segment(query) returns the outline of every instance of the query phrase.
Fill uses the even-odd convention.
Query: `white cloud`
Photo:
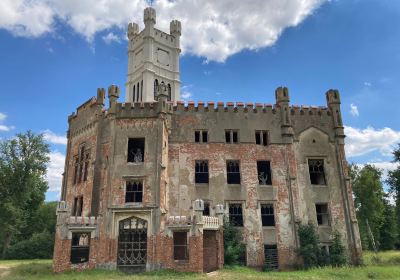
[[[43,136],[45,140],[53,144],[58,144],[65,145],[67,144],[67,140],[66,136],[62,135],[58,135],[53,132],[50,130],[46,130],[43,132]]]
[[[192,94],[191,92],[185,91],[186,92],[182,92],[181,95],[181,100],[185,101],[189,101],[193,95]]]
[[[7,117],[7,115],[3,113],[0,112],[0,121],[4,121]]]
[[[273,45],[277,40],[285,28],[296,26],[315,11],[320,5],[329,0],[293,0],[289,1],[275,0],[255,0],[243,1],[221,0],[205,0],[201,1],[191,0],[156,0],[153,5],[157,12],[157,27],[168,32],[170,19],[179,19],[182,23],[182,47],[183,51],[199,56],[206,57],[205,61],[223,61],[228,57],[245,49],[254,50]],[[97,33],[115,27],[125,29],[129,21],[135,21],[142,24],[143,10],[148,4],[146,0],[84,0],[1,0],[0,5],[0,27],[8,30],[17,36],[37,37],[48,32],[55,32],[54,19],[56,18],[70,26],[73,30],[91,42]]]
[[[386,180],[388,175],[388,171],[392,171],[396,169],[398,167],[398,163],[396,163],[388,161],[369,161],[364,164],[357,164],[361,169],[364,165],[369,164],[374,166],[382,170],[382,180]]]
[[[365,81],[364,84],[364,86],[369,87],[373,86],[372,85],[372,83],[370,82]]]
[[[16,127],[12,126],[8,126],[2,123],[7,119],[7,115],[3,113],[0,112],[0,131],[2,131],[7,132],[14,129]]]
[[[49,187],[49,191],[55,191],[59,192],[61,190],[62,180],[62,173],[64,172],[65,156],[65,155],[57,151],[52,151],[50,154],[50,161],[48,165],[48,168],[46,178],[48,182]]]
[[[107,35],[103,36],[102,37],[103,41],[107,44],[111,44],[113,42],[117,42],[119,43],[121,41],[119,37],[112,32],[108,33]]]
[[[355,116],[359,116],[359,114],[358,107],[352,103],[350,105],[350,111],[351,115]]]
[[[390,128],[386,127],[382,129],[376,129],[372,127],[367,127],[366,129],[362,129],[345,126],[346,142],[346,152],[347,156],[352,157],[364,155],[374,151],[379,151],[382,155],[387,156],[391,155],[391,153],[395,145],[400,142],[400,131],[396,131]]]

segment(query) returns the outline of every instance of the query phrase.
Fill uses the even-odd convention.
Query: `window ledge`
[[[209,185],[209,183],[195,183],[195,187],[208,187]]]
[[[264,188],[269,187],[273,187],[273,185],[271,184],[258,184],[259,187]]]
[[[128,165],[143,165],[144,164],[144,160],[143,162],[127,162]]]
[[[133,207],[131,208],[138,207],[143,207],[143,203],[141,202],[126,202],[125,205],[127,207]]]
[[[173,261],[177,264],[185,264],[185,265],[189,263],[189,259],[185,260],[175,260]]]
[[[331,228],[331,226],[329,225],[318,225],[318,228]]]
[[[277,227],[275,226],[262,226],[263,229],[274,229]]]
[[[241,184],[227,184],[227,186],[232,187],[241,187]]]
[[[326,185],[316,184],[311,184],[312,187],[320,187],[325,188],[329,186],[325,184]]]

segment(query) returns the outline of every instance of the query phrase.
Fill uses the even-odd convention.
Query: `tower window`
[[[87,180],[88,173],[89,169],[90,159],[90,151],[83,145],[79,148],[79,152],[77,156],[75,156],[75,165],[74,172],[75,170],[74,179],[74,184],[80,183]]]
[[[208,161],[207,161],[201,160],[203,161],[196,161],[195,164],[195,183],[209,183],[209,176]]]
[[[234,143],[238,143],[239,141],[239,132],[236,130],[225,130],[225,142],[229,144]]]
[[[145,139],[143,138],[130,138],[128,141],[128,162],[134,162],[138,163],[140,162],[144,162],[145,141]]]
[[[173,232],[174,256],[174,260],[188,260],[189,258],[188,245],[188,232],[186,231],[175,231],[177,232]]]
[[[315,204],[316,210],[317,221],[318,225],[329,225],[329,219],[328,208],[328,204],[324,203],[324,204]]]
[[[257,161],[257,167],[259,184],[262,185],[272,185],[271,170],[269,161]]]
[[[235,204],[229,204],[229,220],[230,224],[234,226],[238,226],[242,227],[243,225],[243,217],[242,204],[238,203],[233,203]]]
[[[311,184],[316,185],[326,185],[326,183],[324,171],[324,163],[323,159],[309,159],[308,162],[309,168],[309,172]]]
[[[140,92],[140,86],[138,81],[137,85],[137,89],[136,102],[139,102]]]
[[[227,183],[230,184],[240,184],[240,168],[239,161],[233,160],[228,160],[226,164],[227,172]]]
[[[126,185],[125,201],[126,203],[137,202],[142,202],[143,198],[143,183],[139,181],[134,181],[130,182],[127,182]]]
[[[255,134],[256,144],[258,145],[262,145],[267,146],[268,144],[268,132],[266,131],[256,131]]]
[[[206,130],[196,130],[195,133],[195,142],[198,143],[207,143],[208,141],[208,131]]]
[[[79,233],[74,232],[72,233],[71,248],[71,253],[70,260],[72,264],[76,264],[81,263],[88,262],[89,258],[90,244],[90,233]]]
[[[210,216],[210,203],[206,202],[204,202],[204,205],[203,216]]]
[[[168,99],[166,100],[171,101],[172,94],[171,91],[171,86],[172,85],[168,84]]]
[[[261,210],[262,226],[275,226],[274,209],[273,204],[262,204],[261,206]]]
[[[143,99],[143,80],[141,80],[141,85],[140,90],[141,88],[140,95],[140,100],[142,103]]]
[[[158,87],[159,83],[158,85],[158,81],[156,78],[154,81],[154,100],[157,100],[157,93]]]
[[[82,216],[83,206],[83,196],[79,196],[74,198],[74,202],[73,204],[71,216],[78,216],[78,217]]]
[[[133,89],[133,102],[135,102],[136,98],[136,87],[134,84]]]

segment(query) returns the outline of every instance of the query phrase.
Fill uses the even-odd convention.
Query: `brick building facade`
[[[326,93],[327,107],[290,106],[288,88],[280,87],[275,91],[276,104],[201,102],[185,104],[179,100],[179,60],[181,23],[175,20],[171,22],[169,35],[155,28],[156,17],[154,9],[146,8],[144,14],[145,29],[140,32],[137,24],[129,24],[128,77],[124,104],[118,102],[120,89],[113,85],[108,88],[108,106],[105,106],[105,89],[98,89],[97,96],[84,103],[69,118],[68,142],[61,198],[57,210],[57,224],[54,254],[54,271],[100,267],[133,271],[138,271],[168,268],[180,271],[210,271],[223,267],[223,218],[227,219],[242,231],[246,248],[245,261],[248,266],[261,267],[267,264],[275,268],[287,269],[299,263],[296,253],[299,243],[296,229],[300,223],[316,223],[322,247],[329,251],[333,230],[339,230],[353,263],[357,263],[361,255],[361,248],[344,148],[344,133],[340,110],[340,97],[338,91],[330,90]]]

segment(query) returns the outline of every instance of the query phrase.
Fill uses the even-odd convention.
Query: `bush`
[[[229,222],[224,222],[224,260],[226,265],[245,265],[245,246],[242,242],[242,235],[240,231],[236,227],[232,226]]]
[[[319,246],[319,239],[317,233],[313,224],[310,223],[306,225],[300,225],[298,231],[300,242],[300,247],[298,250],[298,254],[302,257],[303,261],[303,266],[307,269],[321,265],[319,260],[322,255],[321,250]]]
[[[331,245],[329,257],[330,257],[330,265],[335,266],[342,266],[346,264],[347,263],[347,259],[345,251],[345,248],[341,242],[341,236],[339,232],[335,231],[332,245]]]
[[[52,258],[54,240],[54,236],[45,230],[40,233],[34,233],[31,238],[19,242],[12,245],[7,252],[7,259],[37,259]]]

